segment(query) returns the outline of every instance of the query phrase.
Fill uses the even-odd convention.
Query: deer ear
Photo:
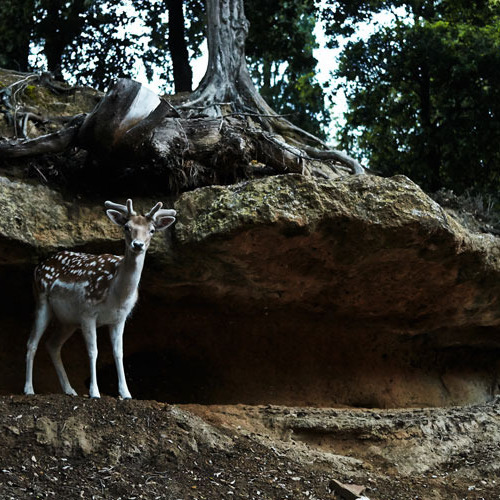
[[[109,219],[114,223],[120,226],[124,226],[128,221],[128,218],[120,212],[116,210],[108,209],[106,213]]]
[[[176,219],[172,216],[168,216],[164,215],[166,216],[159,216],[154,220],[155,228],[160,231],[164,230],[174,223]]]

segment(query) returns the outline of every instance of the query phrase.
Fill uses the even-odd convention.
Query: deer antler
[[[177,212],[173,209],[161,209],[163,210],[159,210],[156,214],[156,218],[163,216],[170,216],[175,217]]]
[[[159,202],[144,216],[149,219],[153,219],[157,211],[163,206],[162,202]]]
[[[132,201],[131,199],[127,199],[126,203],[127,205],[128,212],[130,216],[135,215],[136,215],[135,210],[134,212]]]
[[[126,204],[126,206],[109,201],[105,201],[105,207],[109,209],[113,209],[116,210],[129,217],[137,215],[133,208],[132,200],[131,199],[127,199]]]
[[[161,209],[162,205],[163,206],[162,202],[158,202],[145,216],[149,219],[154,220],[159,217],[162,216],[174,216],[176,215],[176,211],[172,209]]]

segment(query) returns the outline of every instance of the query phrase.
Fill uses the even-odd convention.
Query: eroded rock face
[[[178,220],[170,237],[156,239],[150,249],[141,286],[141,299],[126,329],[125,346],[131,390],[136,397],[151,397],[166,401],[311,405],[406,406],[452,404],[486,400],[497,393],[500,343],[500,240],[492,235],[468,233],[407,178],[349,177],[333,181],[319,181],[294,174],[250,181],[231,186],[212,186],[184,194],[177,200]],[[6,373],[4,393],[21,388],[25,337],[18,332],[29,328],[27,300],[32,265],[39,257],[62,247],[97,252],[121,252],[120,234],[108,223],[99,204],[67,199],[47,188],[3,181],[0,186],[4,217],[0,221],[1,276],[15,284],[5,301],[4,332],[15,352],[4,366],[16,370],[18,380]],[[81,339],[71,339],[63,352],[74,386],[84,392],[83,380],[87,377],[87,359]],[[35,390],[59,391],[52,368],[43,352],[35,361]],[[100,379],[103,392],[116,393],[114,371],[107,342],[103,341],[100,353]],[[134,200],[135,207],[149,208],[155,200]]]
[[[203,266],[202,278],[196,283],[197,289],[211,287],[210,294],[259,305],[266,304],[274,308],[287,306],[315,312],[334,312],[339,317],[373,320],[383,318],[412,334],[444,327],[495,326],[500,320],[498,272],[500,268],[500,240],[490,235],[471,235],[444,213],[441,208],[404,176],[387,179],[369,176],[356,176],[337,181],[317,181],[299,176],[284,176],[257,182],[243,183],[231,188],[222,187],[206,188],[183,195],[177,204],[180,216],[175,232],[179,250],[202,243],[204,249],[194,266]],[[219,280],[225,269],[226,280]]]

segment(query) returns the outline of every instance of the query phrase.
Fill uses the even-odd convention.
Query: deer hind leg
[[[34,394],[33,383],[33,365],[34,359],[38,346],[39,342],[49,323],[51,318],[51,310],[46,296],[38,296],[38,302],[35,313],[35,321],[27,344],[26,365],[26,377],[24,389],[24,393],[28,395]]]
[[[68,395],[76,396],[77,394],[71,386],[61,358],[61,349],[65,342],[69,339],[76,329],[74,326],[61,324],[59,328],[52,333],[47,342],[46,346],[55,368],[63,392]]]
[[[90,383],[89,394],[91,398],[100,398],[100,395],[97,383],[97,372],[96,368],[98,351],[97,344],[96,324],[95,320],[90,319],[83,322],[81,326],[82,332],[87,348],[90,366]]]

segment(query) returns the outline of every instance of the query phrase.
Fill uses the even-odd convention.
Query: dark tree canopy
[[[357,22],[369,20],[377,12],[387,8],[400,13],[402,6],[406,14],[395,18],[391,25],[377,30],[367,39],[349,42],[343,52],[336,76],[344,79],[341,85],[346,94],[349,108],[346,115],[347,122],[341,136],[343,146],[364,156],[373,170],[384,175],[404,173],[430,191],[445,187],[461,191],[472,186],[483,191],[497,192],[500,184],[500,151],[497,146],[500,139],[500,28],[498,3],[483,1],[415,1],[358,2],[355,6],[343,4],[343,9],[326,11],[323,15],[329,24],[330,33],[349,32]]]
[[[0,3],[0,67],[3,67],[19,71],[28,71],[29,67],[28,60],[30,50],[31,32],[33,28],[34,20],[33,16],[34,0],[3,0]]]
[[[22,0],[18,1],[6,0],[0,4],[0,43],[0,67],[24,71],[31,69],[47,70],[59,79],[68,74],[72,80],[104,90],[117,78],[136,74],[140,65],[144,65],[147,76],[151,79],[155,68],[166,82],[175,82],[176,91],[191,90],[192,78],[188,49],[197,55],[204,36],[203,23],[203,0],[121,0],[116,2],[109,0]],[[31,51],[40,55],[32,68],[27,61]],[[189,23],[185,23],[183,6],[189,17]]]

